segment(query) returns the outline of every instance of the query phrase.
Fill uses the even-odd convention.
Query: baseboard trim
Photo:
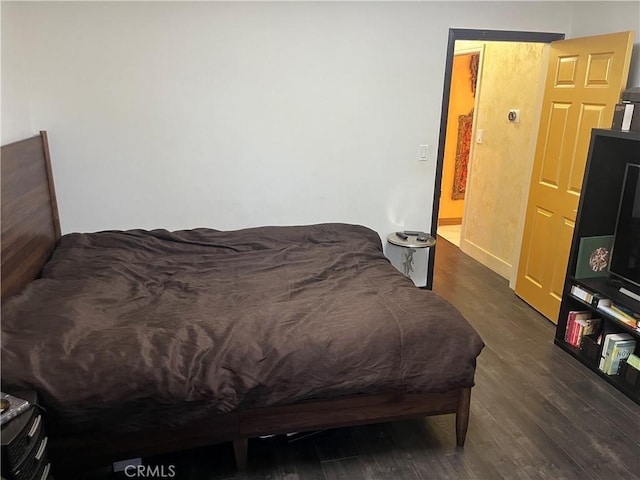
[[[438,221],[438,226],[455,225],[461,225],[462,223],[462,217],[453,217],[449,218],[439,218]]]
[[[511,265],[484,249],[478,246],[466,239],[461,239],[460,249],[465,253],[509,281],[511,279],[512,267]]]

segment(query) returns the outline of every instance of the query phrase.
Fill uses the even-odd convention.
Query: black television
[[[627,163],[619,205],[609,266],[609,272],[611,276],[622,281],[623,285],[619,292],[629,295],[640,302],[640,165]]]

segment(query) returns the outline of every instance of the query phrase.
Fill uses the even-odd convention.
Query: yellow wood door
[[[615,105],[626,85],[633,43],[633,31],[552,42],[528,201],[515,289],[515,293],[553,322],[557,322],[572,237],[592,128],[610,128]]]

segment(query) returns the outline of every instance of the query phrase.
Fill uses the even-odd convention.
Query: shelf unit
[[[629,333],[636,341],[635,355],[640,355],[640,331],[571,294],[571,287],[576,285],[590,292],[601,295],[635,312],[640,313],[640,302],[618,292],[618,288],[612,285],[608,277],[575,278],[580,240],[585,237],[613,235],[615,226],[622,184],[627,163],[640,164],[640,132],[625,132],[613,130],[593,129],[591,136],[591,140],[574,230],[555,338],[554,343],[579,360],[606,381],[640,404],[640,387],[636,382],[632,384],[628,381],[629,375],[608,375],[598,369],[598,361],[603,346],[595,342],[598,337],[602,338],[609,333]],[[602,319],[599,331],[592,335],[577,348],[564,341],[568,317],[570,311],[592,311],[594,317]]]

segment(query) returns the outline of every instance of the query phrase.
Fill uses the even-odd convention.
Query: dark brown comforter
[[[2,387],[17,386],[38,389],[52,428],[134,430],[146,424],[177,425],[200,416],[338,395],[390,392],[440,392],[473,385],[475,361],[484,344],[475,331],[451,305],[432,292],[418,289],[385,259],[378,234],[365,227],[339,224],[293,227],[267,227],[224,232],[206,229],[174,232],[140,230],[65,235],[40,278],[2,306]]]

